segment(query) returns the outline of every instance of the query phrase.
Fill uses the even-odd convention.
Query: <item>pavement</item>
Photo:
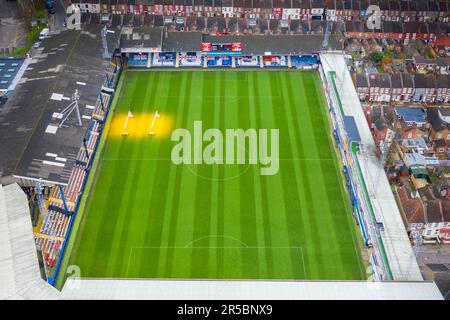
[[[11,51],[15,48],[22,47],[26,45],[26,38],[27,32],[25,23],[19,19],[19,11],[18,2],[14,1],[0,0],[0,54],[2,53]]]
[[[0,19],[10,18],[14,17],[18,17],[19,11],[18,1],[14,1],[0,0]]]
[[[418,265],[422,266],[426,264],[450,264],[450,245],[446,244],[429,244],[421,246],[417,256]]]
[[[49,15],[49,23],[51,30],[55,31],[65,29],[64,25],[66,17],[66,9],[67,5],[66,1],[59,0],[55,0],[54,2],[55,14],[51,15]]]

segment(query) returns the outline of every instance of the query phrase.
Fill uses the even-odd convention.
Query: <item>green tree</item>
[[[373,62],[378,63],[382,61],[383,57],[383,53],[376,51],[374,51],[370,53],[370,58]]]

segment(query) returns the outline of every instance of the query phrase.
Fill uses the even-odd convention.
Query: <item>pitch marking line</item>
[[[132,246],[130,252],[126,272],[127,278],[129,274],[129,269],[134,248],[135,249],[197,249],[195,248],[202,249],[300,249],[302,260],[304,276],[304,280],[307,280],[307,276],[306,265],[304,258],[303,247],[301,246],[203,246],[187,247],[201,238],[196,240],[192,241],[185,246]],[[208,236],[203,238],[210,238]]]

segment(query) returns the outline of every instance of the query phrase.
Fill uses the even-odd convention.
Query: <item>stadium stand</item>
[[[218,56],[206,56],[205,58],[207,62],[207,66],[210,67],[231,67],[232,65],[232,57],[230,56],[222,56],[224,57]]]
[[[140,56],[149,53],[150,61],[146,67],[192,67],[196,66],[213,67],[258,67],[263,59],[263,67],[291,67],[289,56],[311,56],[320,51],[322,46],[323,36],[319,35],[270,35],[262,37],[231,35],[219,35],[203,34],[197,31],[179,32],[167,32],[160,28],[143,28],[128,28],[122,32],[118,46],[129,67],[143,67],[146,59]],[[314,68],[318,61],[311,58],[294,58],[294,68],[307,68],[310,64]],[[241,44],[236,51],[202,52],[202,45],[208,43],[221,50],[234,44]],[[336,35],[330,35],[329,46],[331,50],[342,50],[342,45]],[[207,19],[210,28],[217,26],[218,20],[214,16]],[[234,62],[230,56],[236,57]],[[111,40],[111,46],[115,42]],[[205,57],[210,55],[215,57]]]
[[[288,67],[288,61],[287,56],[264,56],[263,58],[263,62],[265,67]]]
[[[236,66],[239,67],[259,67],[260,65],[260,57],[256,56],[243,56],[239,57],[236,57]]]
[[[164,52],[166,53],[154,53],[153,56],[152,66],[163,67],[175,67],[176,61],[176,53],[172,52],[170,53]]]
[[[149,54],[147,53],[130,53],[128,57],[127,65],[131,67],[146,67],[149,58]]]
[[[194,52],[189,52],[183,53],[183,52],[179,54],[179,66],[182,67],[201,67],[203,64],[203,57],[200,53]]]
[[[292,67],[302,69],[306,69],[317,68],[319,63],[319,60],[317,56],[310,56],[308,55],[298,56],[295,55],[290,57],[291,61]]]
[[[70,232],[71,225],[75,217],[77,208],[89,171],[101,134],[106,116],[112,99],[112,95],[102,90],[98,97],[96,105],[92,113],[92,118],[84,136],[82,144],[78,152],[67,186],[63,187],[55,187],[49,201],[47,209],[43,215],[42,222],[39,233],[35,234],[35,241],[36,245],[42,253],[49,283],[53,284],[57,274],[57,270],[64,251],[64,246]],[[106,78],[102,87],[106,89],[115,87],[119,79],[121,67],[119,61],[117,65],[111,64],[108,73],[110,76]]]

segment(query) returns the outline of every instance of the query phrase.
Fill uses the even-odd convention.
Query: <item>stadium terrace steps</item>
[[[111,101],[111,95],[102,91],[98,97],[95,108],[92,113],[92,118],[91,123],[87,130],[84,140],[78,152],[75,165],[72,169],[70,177],[67,186],[63,187],[63,195],[61,189],[55,186],[55,188],[49,202],[46,211],[43,215],[43,222],[39,232],[35,234],[35,243],[42,249],[47,274],[50,279],[54,278],[57,265],[61,257],[61,250],[68,234],[69,227],[74,217],[78,201],[86,179],[88,170],[95,150],[100,138],[100,133],[103,127],[103,123]],[[104,85],[107,86],[116,84],[119,76],[119,69],[112,63],[109,70],[110,76],[105,80]]]

